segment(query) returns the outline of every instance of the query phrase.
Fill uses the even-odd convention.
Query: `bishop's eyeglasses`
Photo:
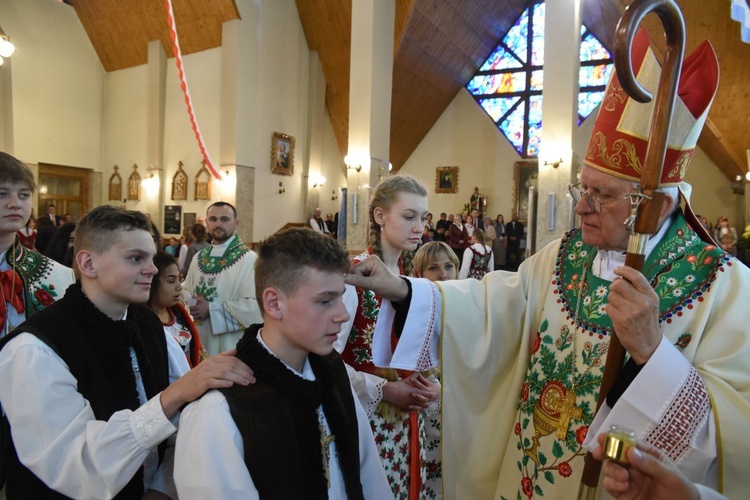
[[[581,190],[580,184],[569,184],[569,192],[576,205],[583,197],[591,209],[600,214],[602,207],[620,198],[619,197],[606,194],[601,194],[597,196],[592,195],[589,191],[591,189]],[[627,194],[624,198],[628,198]]]

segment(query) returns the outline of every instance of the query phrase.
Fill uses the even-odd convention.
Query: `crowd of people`
[[[438,220],[434,221],[432,213],[427,213],[421,238],[422,243],[436,241],[445,243],[452,249],[462,266],[466,266],[466,275],[462,274],[462,278],[469,276],[479,279],[488,272],[495,270],[516,270],[524,258],[521,242],[526,238],[524,224],[519,221],[517,213],[513,215],[511,222],[506,224],[503,214],[498,214],[494,220],[488,216],[483,216],[477,208],[467,212],[452,214],[440,213]]]

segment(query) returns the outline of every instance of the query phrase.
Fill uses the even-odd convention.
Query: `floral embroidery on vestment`
[[[590,270],[597,249],[582,243],[580,228],[566,234],[562,239],[551,284],[555,309],[545,308],[536,336],[520,398],[513,430],[518,459],[516,465],[520,473],[517,495],[528,497],[545,495],[545,490],[574,472],[579,476],[583,467],[583,441],[594,416],[612,324],[606,312],[610,282],[597,277]],[[733,264],[732,258],[715,247],[700,240],[680,213],[645,263],[643,272],[660,298],[660,324],[665,327],[703,301],[718,273]],[[710,410],[705,388],[694,369],[695,379],[684,387],[651,434],[663,450],[674,450],[674,459],[688,449],[689,439],[703,420],[703,412]],[[681,332],[675,345],[686,348],[692,338],[691,332]],[[678,439],[675,429],[682,433]]]

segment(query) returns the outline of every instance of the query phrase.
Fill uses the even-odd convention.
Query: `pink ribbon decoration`
[[[200,151],[208,169],[212,176],[218,180],[222,180],[222,176],[216,169],[206,147],[196,119],[188,86],[185,77],[181,51],[175,23],[174,14],[171,0],[165,0],[165,5],[167,12],[167,20],[170,30],[170,38],[172,42],[172,49],[179,75],[181,88],[184,95],[188,113],[190,120]]]

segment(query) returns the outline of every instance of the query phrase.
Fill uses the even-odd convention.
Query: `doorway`
[[[77,221],[91,208],[88,204],[90,188],[90,169],[39,163],[39,190],[38,202],[36,211],[37,217],[47,213],[47,207],[52,203],[56,208],[56,213],[62,220],[66,214],[70,214],[73,221]]]

